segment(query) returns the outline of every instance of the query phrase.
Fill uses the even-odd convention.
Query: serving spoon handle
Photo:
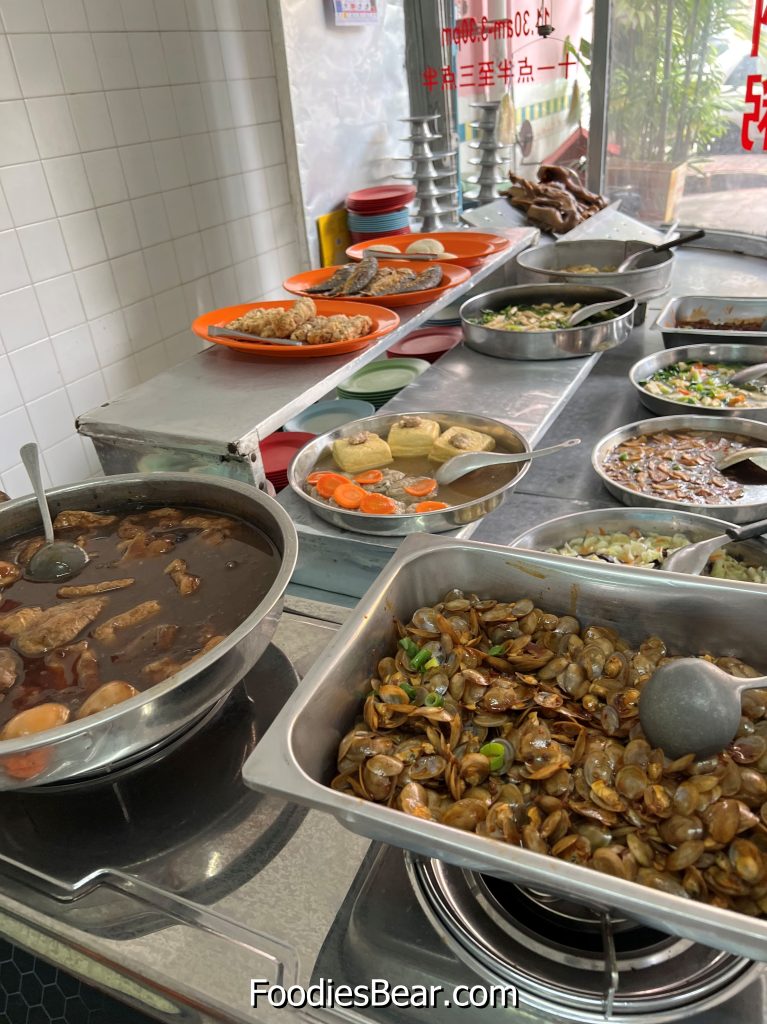
[[[478,452],[455,456],[441,466],[434,475],[438,484],[448,484],[477,469],[495,465],[524,462],[568,448],[581,444],[581,438],[572,438],[555,445],[520,453]]]
[[[51,517],[41,473],[38,444],[32,442],[22,446],[20,450],[21,459],[29,477],[38,504],[42,519],[46,544],[53,544],[55,540]]]

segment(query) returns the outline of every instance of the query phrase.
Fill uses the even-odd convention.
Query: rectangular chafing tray
[[[695,329],[678,325],[679,319],[693,317],[718,322],[758,318],[767,319],[767,297],[725,297],[697,295],[672,297],[658,316],[653,327],[661,332],[665,348],[696,344],[713,343],[767,344],[767,331],[740,331],[723,329]]]

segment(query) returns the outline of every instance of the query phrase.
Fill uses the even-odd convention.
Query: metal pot
[[[609,350],[623,343],[628,337],[632,328],[637,302],[622,290],[581,284],[577,285],[564,284],[560,285],[521,285],[485,292],[465,302],[460,308],[460,312],[466,345],[486,355],[509,360],[549,360],[581,357]],[[488,309],[500,310],[509,305],[520,303],[558,302],[588,304],[619,299],[623,294],[627,302],[613,310],[611,319],[596,324],[551,330],[521,332],[493,329],[471,322],[471,318]]]
[[[146,503],[180,506],[189,505],[239,517],[260,529],[274,543],[283,558],[277,576],[262,601],[230,635],[205,656],[159,684],[106,711],[50,731],[0,743],[0,790],[17,789],[73,778],[107,768],[178,733],[233,688],[264,652],[275,630],[281,610],[282,599],[297,559],[297,536],[291,520],[278,503],[254,487],[232,481],[187,474],[152,474],[114,476],[56,489],[47,493],[52,514],[69,509],[128,511]],[[0,543],[41,526],[36,501],[31,496],[0,505]],[[37,752],[40,769],[29,779],[13,778],[2,769],[7,757],[27,754]]]

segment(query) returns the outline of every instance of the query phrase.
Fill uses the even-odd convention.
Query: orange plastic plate
[[[414,233],[396,236],[386,236],[351,245],[346,251],[346,255],[351,259],[359,260],[363,258],[365,249],[378,247],[383,244],[393,246],[403,253],[413,242],[423,239],[436,239],[444,245],[446,253],[452,254],[452,258],[439,255],[439,261],[465,267],[477,266],[487,257],[500,250],[496,245],[497,236],[479,232],[453,232]],[[429,262],[420,260],[411,262],[412,266],[428,266]]]
[[[344,296],[344,301],[359,303],[367,302],[372,298],[377,303],[390,308],[422,304],[433,301],[447,290],[468,279],[471,275],[467,268],[453,264],[429,261],[429,262],[409,264],[417,274],[436,265],[440,267],[443,273],[442,283],[435,288],[398,294],[369,296]],[[283,289],[298,295],[308,295],[307,289],[327,280],[340,267],[334,266],[309,271],[292,276],[283,282]],[[389,267],[402,268],[402,262],[395,260],[379,260],[379,267]],[[316,300],[322,296],[309,295]]]

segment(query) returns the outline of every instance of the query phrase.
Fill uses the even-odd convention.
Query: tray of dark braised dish
[[[693,295],[672,298],[658,316],[653,327],[661,332],[666,348],[698,343],[735,341],[743,343],[767,344],[767,297],[761,298],[726,297]]]

